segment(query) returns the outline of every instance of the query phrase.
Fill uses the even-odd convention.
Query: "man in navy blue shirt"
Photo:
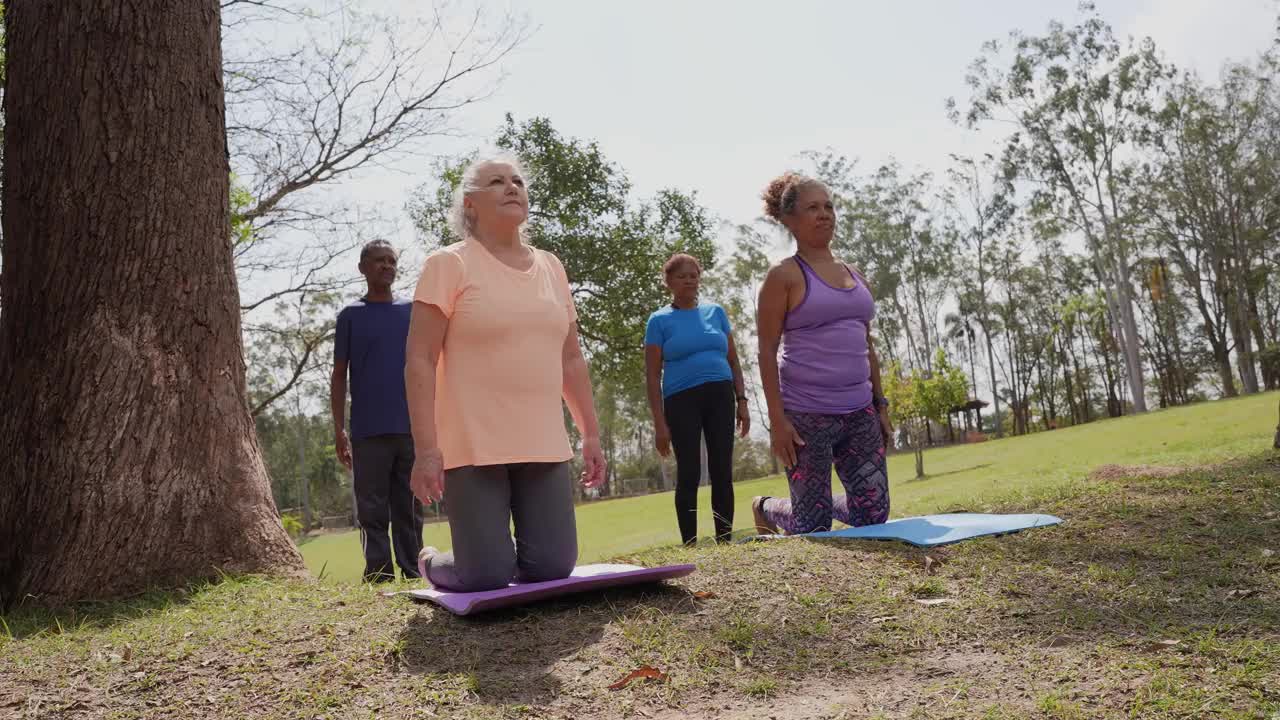
[[[417,558],[422,546],[422,521],[409,482],[414,459],[404,382],[405,352],[412,301],[393,297],[392,286],[397,274],[397,253],[387,241],[375,240],[363,246],[358,267],[368,284],[365,296],[341,309],[337,319],[331,397],[337,459],[353,471],[358,521],[365,561],[364,580],[368,582],[392,581],[395,577],[391,548],[404,578],[418,578]],[[350,374],[351,414],[349,436],[344,418]]]

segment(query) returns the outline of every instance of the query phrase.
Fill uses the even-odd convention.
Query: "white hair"
[[[495,153],[480,156],[469,163],[464,170],[460,181],[454,192],[449,214],[449,223],[451,229],[460,240],[472,237],[476,219],[466,211],[464,200],[467,195],[483,187],[478,184],[479,172],[484,166],[492,164],[505,164],[511,166],[516,174],[525,180],[527,190],[528,180],[521,163],[514,155],[507,153]],[[523,225],[520,232],[523,236]]]

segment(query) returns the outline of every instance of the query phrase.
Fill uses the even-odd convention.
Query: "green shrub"
[[[283,526],[286,531],[291,537],[298,538],[303,534],[304,529],[301,519],[296,515],[292,513],[285,513],[281,518]]]

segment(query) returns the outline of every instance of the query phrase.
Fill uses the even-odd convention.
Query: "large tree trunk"
[[[116,597],[152,587],[217,576],[218,570],[302,572],[301,559],[277,517],[246,401],[238,298],[229,243],[228,190],[218,0],[11,0],[7,12],[8,58],[3,214],[3,275],[0,279],[0,403],[0,605],[34,595],[42,604]]]

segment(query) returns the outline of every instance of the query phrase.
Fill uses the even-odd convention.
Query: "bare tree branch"
[[[334,295],[360,280],[340,266],[371,231],[368,220],[350,208],[334,204],[319,190],[362,169],[389,166],[427,149],[432,138],[455,136],[451,122],[457,111],[489,97],[501,79],[500,62],[530,35],[527,22],[510,16],[487,17],[479,10],[451,18],[438,6],[419,24],[361,14],[353,0],[326,14],[314,11],[302,0],[222,0],[228,150],[235,176],[233,254],[242,289],[242,313],[248,316],[272,308],[296,307],[299,317],[282,318],[279,324],[244,323],[245,332],[259,341],[249,354],[261,385],[271,389],[253,405],[256,416],[297,386],[315,367],[317,351],[332,338],[332,327],[320,334],[308,298]]]
[[[391,29],[370,30],[365,24],[351,22],[348,32],[330,47],[314,41],[300,53],[269,58],[263,71],[239,69],[236,77],[246,101],[229,105],[229,139],[235,155],[249,164],[255,202],[242,213],[246,221],[254,223],[287,208],[286,200],[297,193],[338,178],[421,141],[447,132],[450,114],[489,96],[492,90],[467,91],[463,82],[494,67],[529,36],[525,24],[507,18],[490,40],[477,37],[483,20],[478,11],[459,40],[449,45],[434,78],[426,80],[432,43],[445,34],[444,22],[437,13],[425,42],[403,49]],[[380,51],[371,49],[374,38],[382,40]],[[266,112],[267,106],[288,112]]]
[[[334,337],[333,326],[329,325],[325,333],[311,338],[304,341],[302,354],[293,364],[293,370],[287,381],[278,389],[255,405],[251,410],[251,416],[256,417],[263,411],[280,398],[287,394],[300,380],[309,368],[309,362],[312,356],[320,346]]]

